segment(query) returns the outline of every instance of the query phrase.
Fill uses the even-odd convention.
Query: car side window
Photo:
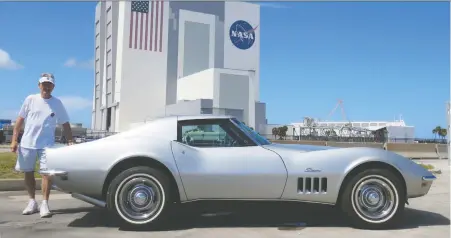
[[[254,141],[237,127],[233,122],[228,119],[195,119],[191,120],[182,120],[177,123],[177,142],[196,147],[233,147],[254,146],[258,146]]]
[[[220,125],[216,124],[204,124],[200,125],[181,125],[181,142],[188,145],[198,147],[229,147],[240,146],[237,140],[223,129]]]

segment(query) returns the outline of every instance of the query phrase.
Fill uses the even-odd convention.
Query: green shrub
[[[14,168],[16,164],[16,154],[11,152],[2,152],[4,153],[0,153],[0,179],[13,179],[22,178],[24,177],[23,173],[17,172],[14,169]],[[35,171],[39,170],[38,161],[36,164]],[[36,178],[41,176],[36,172],[35,173]]]

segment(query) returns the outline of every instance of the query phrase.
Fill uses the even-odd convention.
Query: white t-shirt
[[[19,116],[25,118],[25,123],[23,137],[22,135],[20,146],[24,148],[41,149],[54,145],[55,141],[55,131],[57,124],[63,124],[69,121],[69,117],[65,108],[61,101],[57,98],[53,96],[49,99],[45,99],[39,94],[34,94],[27,97],[24,102],[19,113]]]

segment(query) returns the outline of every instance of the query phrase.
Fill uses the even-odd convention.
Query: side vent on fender
[[[323,194],[327,193],[327,178],[323,177],[322,178],[314,177],[300,177],[302,178],[298,178],[298,193],[309,194]]]

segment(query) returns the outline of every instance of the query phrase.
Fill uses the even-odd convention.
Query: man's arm
[[[12,142],[17,144],[18,138],[19,135],[22,127],[24,123],[24,118],[23,118],[19,116],[20,117],[17,117],[13,131],[12,140]]]
[[[67,144],[73,144],[73,140],[72,135],[71,127],[69,122],[67,122],[62,125],[64,130],[64,132],[66,139]]]
[[[70,145],[73,144],[72,130],[71,129],[70,122],[69,122],[70,120],[66,109],[62,102],[60,104],[60,112],[58,113],[59,117],[58,118],[58,122],[62,125],[64,132],[66,140],[66,143]]]
[[[11,143],[11,148],[12,152],[16,152],[18,145],[18,138],[20,133],[26,117],[27,117],[29,109],[29,104],[31,99],[29,95],[24,101],[19,112],[19,116],[17,117],[13,131],[13,133]]]

